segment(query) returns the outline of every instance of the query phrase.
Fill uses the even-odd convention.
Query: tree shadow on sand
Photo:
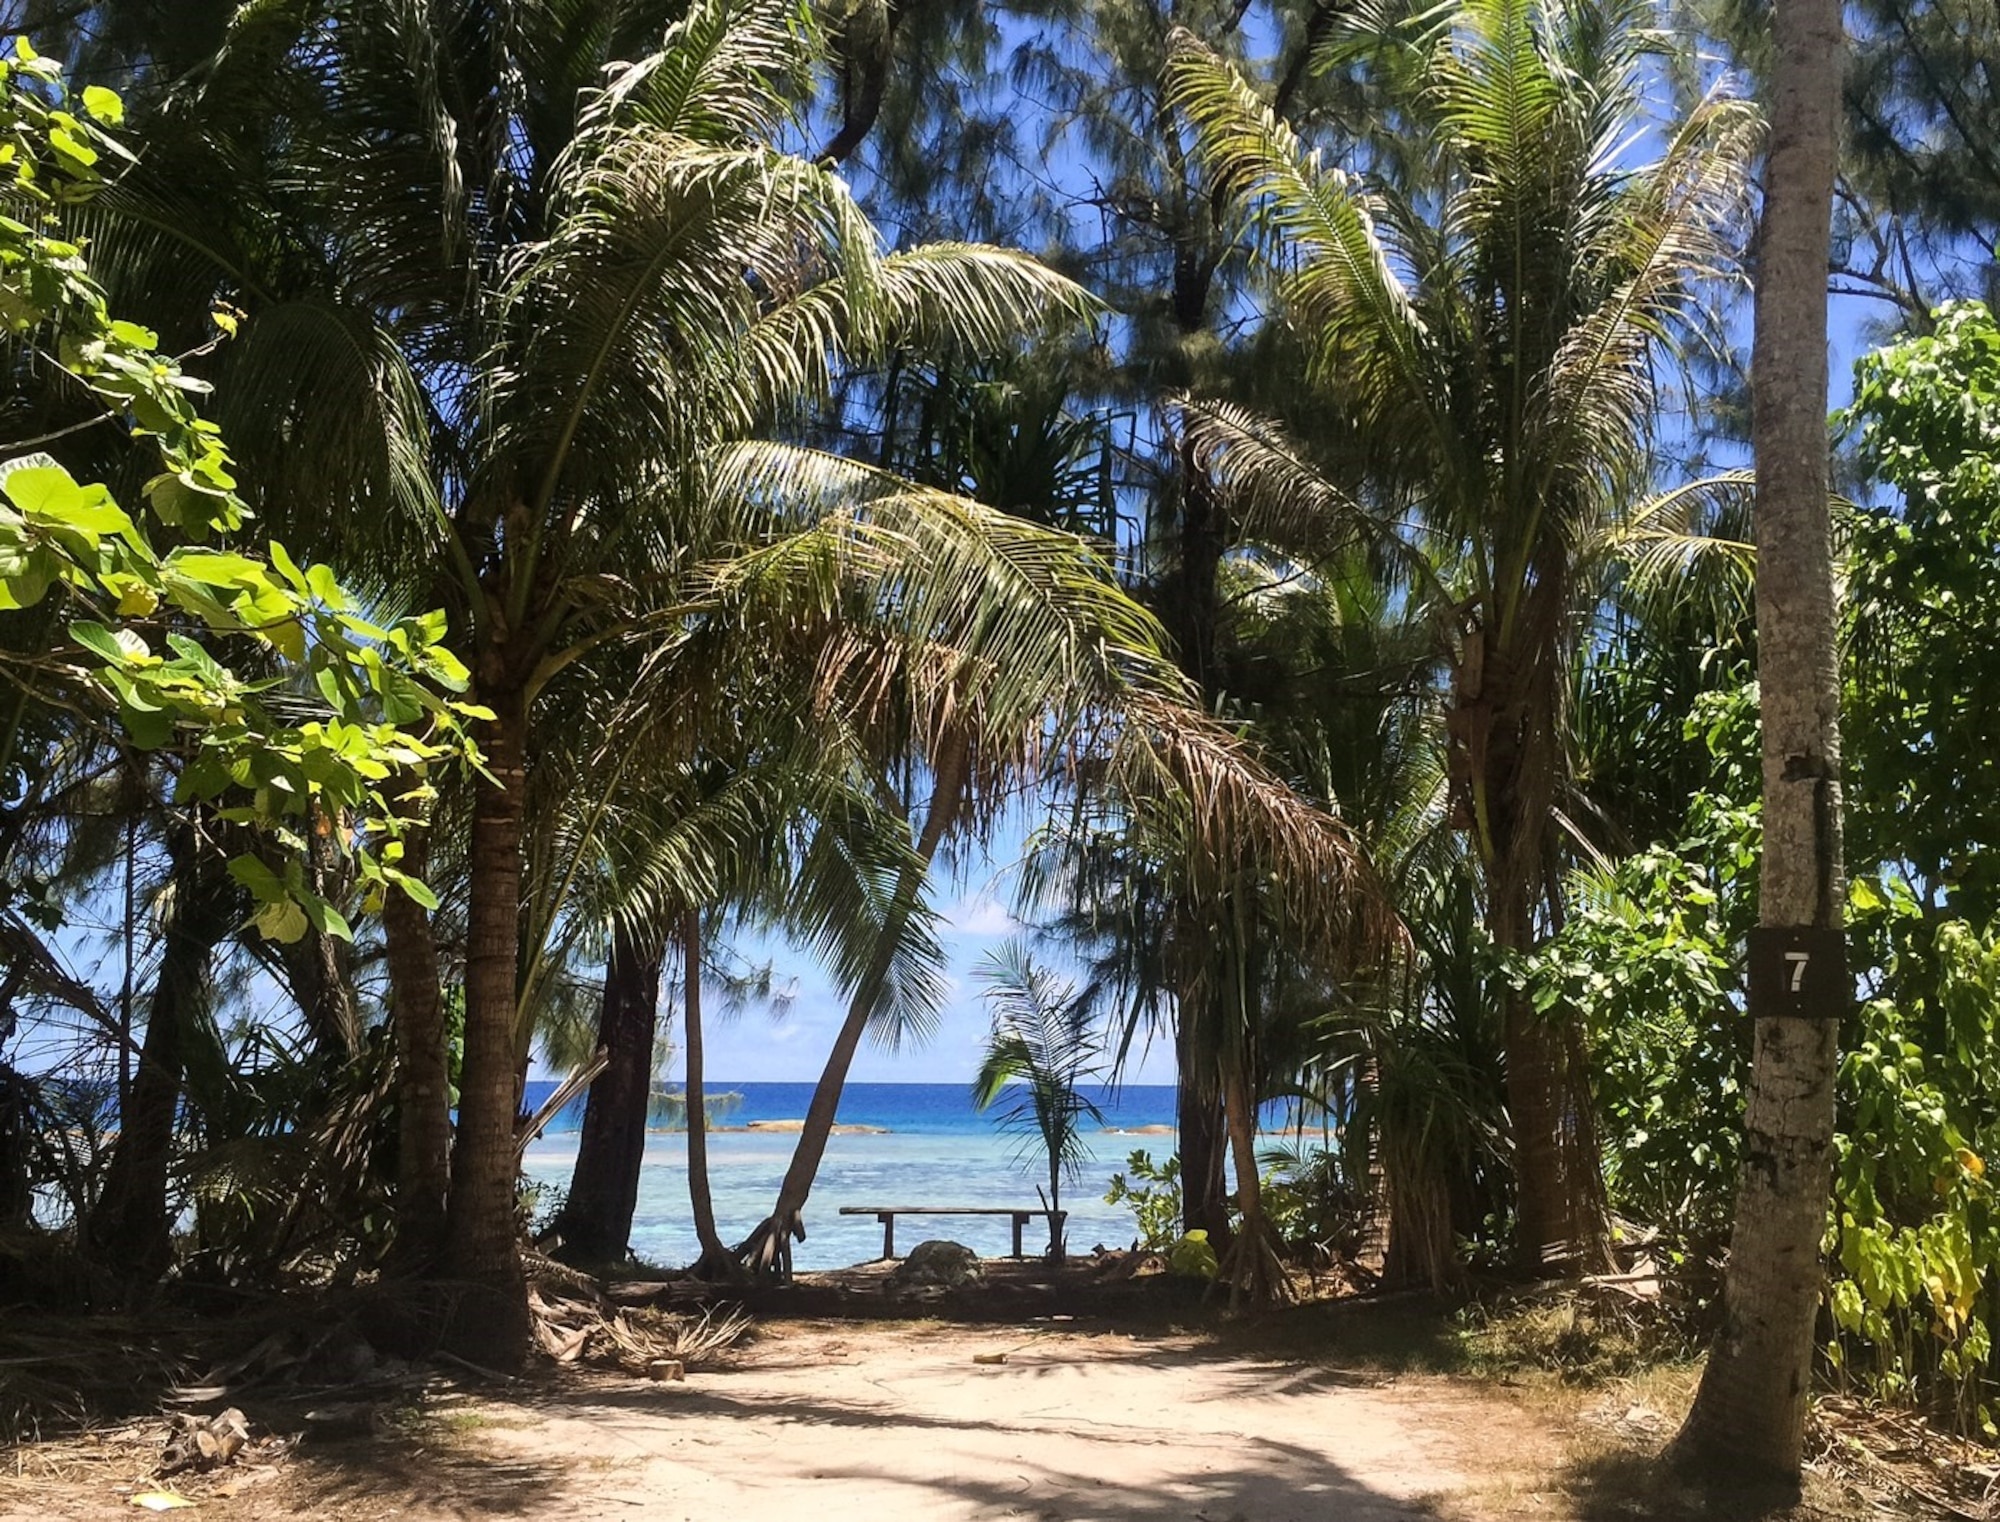
[[[1560,1481],[1580,1522],[1845,1522],[1870,1515],[1870,1507],[1842,1493],[1830,1482],[1809,1476],[1805,1489],[1754,1481],[1726,1473],[1695,1474],[1670,1464],[1657,1452],[1616,1448],[1589,1455],[1566,1466]]]
[[[589,1485],[581,1463],[529,1461],[486,1453],[473,1435],[456,1435],[446,1444],[405,1439],[359,1439],[302,1449],[288,1477],[290,1490],[311,1512],[341,1517],[389,1515],[411,1512],[424,1516],[472,1518],[546,1515]]]
[[[1206,1462],[1191,1456],[1186,1470],[1136,1484],[1111,1482],[1087,1461],[1125,1449],[1172,1450],[1175,1434],[1160,1427],[1070,1417],[1043,1419],[1007,1408],[976,1417],[929,1414],[898,1403],[862,1403],[807,1396],[736,1396],[707,1384],[666,1394],[644,1387],[611,1387],[549,1399],[545,1404],[586,1420],[641,1409],[772,1425],[864,1429],[905,1441],[895,1454],[875,1455],[857,1445],[845,1463],[801,1465],[793,1477],[802,1488],[844,1483],[883,1497],[903,1491],[925,1515],[1034,1518],[1041,1522],[1312,1522],[1375,1522],[1435,1515],[1426,1502],[1381,1491],[1317,1449],[1247,1433],[1229,1434],[1230,1458],[1218,1465],[1214,1446],[1205,1447]],[[952,1434],[992,1434],[1020,1445],[1020,1453],[950,1456]],[[1035,1450],[1037,1436],[1056,1433],[1088,1442],[1075,1463],[1062,1464]]]

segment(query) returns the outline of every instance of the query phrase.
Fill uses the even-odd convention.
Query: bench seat
[[[884,1228],[883,1259],[894,1258],[894,1225],[896,1216],[1004,1216],[1012,1218],[1013,1259],[1023,1259],[1023,1230],[1028,1219],[1040,1217],[1050,1221],[1052,1237],[1059,1232],[1068,1212],[1044,1207],[935,1206],[841,1206],[838,1213],[845,1216],[875,1216]]]

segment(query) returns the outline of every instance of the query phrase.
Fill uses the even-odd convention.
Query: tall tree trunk
[[[1271,1229],[1262,1207],[1261,1184],[1255,1153],[1257,1109],[1252,1088],[1239,1060],[1224,1081],[1224,1108],[1235,1180],[1239,1222],[1237,1232],[1223,1261],[1232,1305],[1246,1299],[1254,1303],[1290,1298],[1290,1287]]]
[[[277,948],[293,993],[317,1052],[351,1062],[361,1054],[362,1040],[351,975],[351,947],[347,941],[313,927],[296,942]],[[307,875],[312,891],[331,901],[338,901],[349,884],[330,837],[340,824],[316,807],[307,839]],[[282,876],[282,861],[274,863]]]
[[[1221,1097],[1210,1078],[1205,1080],[1202,1061],[1195,1050],[1190,1024],[1177,1018],[1176,1040],[1177,1076],[1177,1143],[1180,1162],[1183,1231],[1205,1231],[1218,1254],[1226,1248],[1230,1237],[1225,1170],[1226,1137]]]
[[[413,1271],[434,1264],[444,1244],[452,1136],[448,1030],[436,944],[427,910],[393,887],[384,898],[383,915],[395,1056],[398,1133],[395,1263]],[[429,830],[411,830],[406,837],[403,870],[423,879],[429,866]]]
[[[1675,1452],[1704,1471],[1764,1475],[1795,1486],[1799,1479],[1822,1268],[1839,1026],[1853,993],[1845,972],[1836,634],[1828,513],[1827,280],[1844,38],[1838,0],[1782,0],[1774,9],[1772,129],[1757,250],[1752,422],[1757,478],[1757,608],[1764,792],[1760,932],[1752,947],[1750,997],[1756,1044],[1721,1329]]]
[[[219,852],[203,839],[196,821],[183,819],[170,834],[171,896],[164,922],[161,961],[148,1010],[144,1040],[101,1193],[88,1221],[87,1236],[93,1254],[133,1287],[157,1281],[172,1260],[171,1228],[167,1192],[189,1031],[203,1007],[217,947],[239,919],[241,896]]]
[[[1609,1267],[1608,1224],[1586,1070],[1572,1061],[1568,1010],[1537,1011],[1526,996],[1508,992],[1501,994],[1507,1104],[1513,1148],[1516,1214],[1514,1247],[1516,1270],[1531,1276],[1599,1272]],[[1524,804],[1510,755],[1495,756],[1484,793],[1483,858],[1487,896],[1486,927],[1496,948],[1513,953],[1531,951],[1536,943],[1532,864],[1541,858],[1544,820],[1528,814],[1538,804]]]
[[[565,1258],[580,1263],[611,1264],[626,1256],[640,1186],[652,1089],[663,951],[643,949],[628,928],[615,925],[603,985],[597,1044],[607,1053],[608,1065],[590,1086],[569,1193],[554,1225]]]
[[[496,716],[480,736],[489,774],[476,779],[469,855],[470,889],[465,977],[465,1021],[457,1138],[452,1162],[444,1267],[464,1288],[445,1332],[452,1349],[475,1362],[501,1369],[519,1366],[528,1352],[531,1330],[517,1220],[516,1125],[521,1101],[517,1048],[520,900],[526,776],[524,696],[517,689],[481,694]]]
[[[900,874],[874,957],[853,991],[850,1006],[814,1092],[800,1136],[772,1212],[736,1250],[737,1260],[760,1280],[789,1280],[791,1272],[791,1241],[804,1239],[803,1210],[832,1132],[845,1079],[861,1041],[876,1012],[899,942],[920,899],[929,867],[960,806],[969,774],[969,758],[962,744],[950,742],[935,760],[931,796],[913,859]]]
[[[680,938],[683,950],[685,1091],[687,1111],[688,1183],[692,1215],[700,1251],[693,1271],[700,1277],[735,1276],[740,1266],[717,1232],[708,1166],[704,1036],[701,1005],[702,943],[699,912],[691,909],[682,915]]]

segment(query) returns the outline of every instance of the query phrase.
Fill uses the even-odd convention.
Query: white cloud
[[[963,898],[943,914],[944,927],[948,933],[975,939],[1002,939],[1017,933],[1024,927],[992,895],[982,894]]]

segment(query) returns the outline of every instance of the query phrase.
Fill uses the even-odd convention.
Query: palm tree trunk
[[[1225,1262],[1232,1306],[1245,1298],[1253,1303],[1290,1298],[1290,1287],[1262,1208],[1261,1185],[1255,1154],[1256,1106],[1251,1087],[1239,1063],[1224,1082],[1224,1109],[1235,1178],[1239,1225]]]
[[[626,1256],[640,1185],[653,1083],[657,1016],[663,951],[645,952],[628,929],[615,924],[604,978],[597,1040],[609,1061],[588,1090],[577,1156],[567,1197],[554,1225],[565,1259],[586,1264],[613,1264]]]
[[[318,1051],[337,1053],[344,1061],[354,1061],[362,1051],[361,1026],[354,999],[350,942],[314,927],[286,953],[294,987]],[[330,836],[340,823],[317,810],[307,842],[307,865],[311,889],[325,899],[338,900],[347,884]]]
[[[1599,1272],[1609,1267],[1608,1226],[1603,1206],[1602,1163],[1597,1154],[1586,1070],[1570,1061],[1569,1011],[1537,1011],[1527,997],[1507,992],[1502,996],[1506,1063],[1506,1095],[1513,1143],[1516,1196],[1515,1253],[1517,1270],[1529,1276]],[[1535,939],[1529,882],[1519,866],[1526,853],[1517,847],[1500,850],[1487,865],[1488,930],[1496,947],[1517,953],[1532,949]],[[1530,822],[1515,817],[1504,826],[1510,833],[1527,829]],[[1506,800],[1511,788],[1491,788],[1488,794]],[[1509,805],[1503,800],[1495,814],[1504,817]]]
[[[1221,1098],[1202,1077],[1198,1048],[1187,1020],[1177,1015],[1176,1041],[1177,1077],[1177,1135],[1182,1195],[1182,1231],[1204,1231],[1218,1255],[1226,1249],[1230,1235],[1226,1182],[1224,1168],[1227,1139]]]
[[[773,1211],[737,1249],[736,1257],[756,1278],[781,1281],[790,1279],[791,1240],[804,1240],[803,1210],[831,1135],[847,1073],[877,1007],[902,936],[915,910],[931,863],[951,822],[956,818],[969,775],[969,758],[962,743],[949,743],[935,760],[931,796],[913,859],[900,875],[874,957],[853,991],[847,1015],[823,1069]]]
[[[470,890],[465,976],[465,1022],[458,1125],[447,1214],[445,1268],[467,1288],[445,1330],[453,1351],[487,1367],[517,1368],[528,1352],[531,1331],[518,1229],[515,1131],[520,1103],[516,1042],[520,900],[526,776],[525,749],[526,709],[521,692],[482,693],[482,700],[497,715],[480,736],[490,775],[477,778],[469,850]]]
[[[434,1264],[444,1242],[452,1136],[447,1017],[441,989],[438,951],[427,911],[400,890],[391,889],[384,900],[383,915],[395,1055],[398,1138],[395,1262],[411,1271]],[[429,865],[428,830],[413,830],[406,836],[403,870],[423,879]]]
[[[1775,50],[1770,138],[1755,288],[1753,431],[1757,477],[1757,607],[1764,785],[1760,945],[1753,944],[1750,1001],[1755,1050],[1721,1329],[1675,1452],[1704,1472],[1767,1476],[1795,1487],[1799,1480],[1822,1270],[1839,1025],[1853,994],[1844,969],[1836,627],[1828,512],[1827,275],[1842,73],[1843,19],[1837,0],[1786,0],[1774,8]]]
[[[699,912],[691,909],[682,915],[681,940],[683,951],[683,1000],[688,1152],[688,1183],[692,1215],[700,1250],[694,1269],[697,1276],[734,1275],[740,1269],[735,1257],[722,1241],[717,1230],[708,1168],[704,1038],[701,1003],[702,944]]]
[[[146,1030],[127,1108],[119,1117],[119,1134],[107,1166],[103,1189],[89,1217],[86,1234],[93,1254],[132,1287],[157,1282],[172,1260],[171,1227],[167,1193],[189,1027],[201,1012],[217,946],[237,922],[240,895],[219,852],[203,840],[197,823],[189,819],[175,826],[170,839],[172,895],[164,925],[162,957],[147,1015]]]

